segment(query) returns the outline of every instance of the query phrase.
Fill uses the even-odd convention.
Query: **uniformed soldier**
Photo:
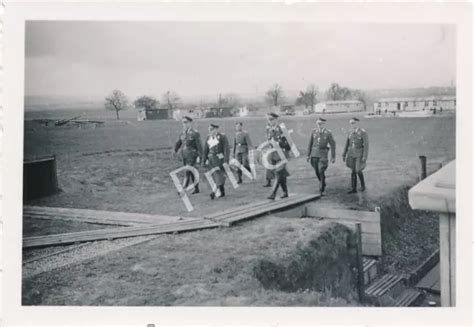
[[[356,117],[350,118],[351,129],[348,134],[343,154],[343,160],[346,161],[346,165],[351,169],[351,189],[348,193],[357,193],[357,177],[358,175],[361,183],[361,191],[365,191],[366,187],[362,170],[365,168],[368,155],[369,146],[368,135],[366,131],[358,126],[359,119]]]
[[[336,145],[331,131],[324,126],[326,121],[324,118],[320,118],[316,121],[317,127],[312,132],[310,138],[308,148],[308,156],[307,161],[310,162],[320,183],[320,191],[321,195],[324,195],[326,184],[325,172],[328,167],[328,159],[329,145],[331,152],[331,163],[335,163],[335,155]]]
[[[212,174],[212,176],[217,186],[217,193],[213,191],[210,195],[211,199],[223,197],[225,196],[225,190],[224,186],[225,180],[225,171],[223,165],[229,162],[229,152],[230,152],[228,140],[225,134],[219,132],[218,130],[219,126],[215,124],[210,124],[209,130],[209,134],[204,145],[203,160],[209,170],[217,167],[221,168]]]
[[[268,121],[266,127],[266,137],[267,141],[272,141],[270,140],[276,141],[284,152],[288,159],[289,156],[289,152],[291,148],[288,142],[278,121],[279,115],[275,113],[268,113]],[[263,187],[272,187],[271,182],[275,177],[275,172],[272,170],[266,169],[266,179],[267,183]]]
[[[242,165],[248,170],[250,170],[249,161],[249,150],[252,146],[251,140],[248,132],[243,130],[243,126],[242,122],[237,122],[235,125],[236,132],[234,141],[233,154],[234,158]],[[237,171],[238,180],[238,184],[242,184],[242,172],[239,168]]]
[[[269,125],[267,125],[267,140],[275,142],[276,145],[271,145],[271,147],[275,146],[279,146],[283,152],[286,158],[289,158],[289,152],[291,148],[288,142],[278,121],[279,116],[275,113],[270,113],[268,118],[269,122]],[[272,192],[268,199],[274,200],[279,187],[281,186],[283,193],[282,198],[288,197],[287,178],[290,175],[285,164],[284,164],[275,169],[267,169],[267,181],[275,177],[276,181],[273,187]],[[273,165],[277,165],[282,159],[277,152],[272,152],[269,156],[269,162]]]
[[[199,132],[192,127],[193,118],[186,116],[182,119],[183,126],[183,130],[178,139],[175,145],[174,150],[174,154],[179,154],[183,161],[183,165],[187,165],[194,166],[200,163],[200,159],[202,158],[202,146]],[[194,176],[192,172],[186,171],[185,179],[184,188],[188,187],[189,183],[194,183]],[[197,184],[191,194],[199,193],[199,184]]]

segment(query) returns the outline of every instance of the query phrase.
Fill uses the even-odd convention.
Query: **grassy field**
[[[246,179],[239,188],[233,190],[228,182],[227,197],[214,201],[209,200],[209,187],[202,182],[202,193],[190,197],[195,210],[189,213],[177,195],[169,175],[170,170],[180,167],[180,162],[172,158],[170,150],[181,130],[181,123],[172,120],[136,122],[131,117],[119,122],[109,119],[102,127],[88,128],[43,126],[31,121],[25,121],[25,157],[29,158],[52,154],[56,155],[59,182],[62,192],[53,196],[28,202],[32,205],[40,205],[189,216],[199,216],[265,198],[270,190],[262,187],[264,176],[263,168],[258,166],[256,182]],[[252,260],[252,254],[238,249],[231,253],[218,250],[220,244],[226,244],[231,229],[225,233],[221,231],[205,231],[160,238],[143,246],[124,249],[111,258],[97,258],[86,263],[45,273],[24,281],[24,298],[31,304],[47,303],[68,304],[90,303],[95,304],[111,304],[122,298],[117,304],[162,305],[209,304],[226,305],[263,305],[270,302],[285,305],[292,301],[284,301],[285,293],[281,294],[260,292],[260,297],[250,292],[256,282],[247,275],[238,277],[246,283],[235,296],[218,277],[216,285],[195,266],[199,263],[224,264],[230,256],[240,258],[238,268]],[[437,219],[429,214],[411,211],[407,206],[406,189],[419,181],[419,155],[427,155],[430,172],[455,157],[455,117],[362,119],[360,125],[368,131],[370,142],[369,156],[365,172],[368,189],[365,193],[347,194],[350,174],[341,159],[349,115],[327,116],[327,127],[332,130],[337,144],[337,162],[327,170],[327,196],[318,201],[327,206],[371,210],[378,206],[382,207],[382,227],[387,269],[405,273],[425,258],[426,254],[437,247]],[[314,173],[305,159],[309,132],[314,128],[316,116],[283,117],[282,121],[293,131],[293,138],[302,155],[289,162],[290,176],[288,181],[290,193],[316,193],[318,186]],[[283,245],[293,239],[295,234],[278,232],[273,226],[288,222],[293,230],[301,230],[306,222],[270,217],[251,224],[242,224],[235,233],[235,244],[250,244],[261,235],[270,240],[280,239]],[[245,129],[249,131],[255,145],[264,141],[265,118],[198,119],[194,124],[204,138],[210,123],[218,123],[233,143],[233,128],[236,121],[243,121]],[[297,295],[293,304],[324,305],[330,303],[312,295]],[[196,253],[212,253],[212,255],[197,256],[188,266],[182,254],[191,245]],[[149,267],[130,272],[130,265],[120,262],[124,258],[138,263],[146,262]],[[173,267],[185,270],[176,277],[174,286],[165,287]],[[151,295],[157,286],[159,290],[156,294],[171,294],[166,303]],[[79,291],[88,285],[100,285],[95,294]],[[118,291],[125,283],[132,294],[128,297]],[[164,276],[163,283],[154,281],[154,273]],[[25,231],[34,230],[36,235],[41,232],[26,225]],[[153,252],[168,244],[165,252]],[[27,115],[26,119],[41,117],[34,112],[35,116]],[[35,298],[36,291],[41,292],[41,298]],[[82,226],[70,226],[75,231]],[[202,179],[204,170],[200,168]]]
[[[140,122],[125,120],[120,122],[108,121],[103,127],[89,128],[42,126],[33,122],[25,122],[25,159],[52,154],[57,156],[58,177],[63,193],[31,203],[37,204],[151,213],[186,214],[186,209],[176,196],[169,172],[180,166],[180,162],[171,156],[171,149],[181,130],[180,122],[169,120]],[[412,180],[418,176],[419,155],[427,155],[429,163],[445,161],[455,158],[455,118],[451,117],[383,119],[363,120],[360,125],[369,132],[370,146],[367,173],[369,189],[366,196],[369,201],[384,193],[385,189],[399,185],[401,180]],[[293,131],[293,138],[302,154],[300,158],[293,159],[289,165],[291,176],[289,182],[291,192],[313,192],[316,187],[315,178],[310,166],[305,160],[308,134],[314,126],[315,116],[285,117],[281,120]],[[336,141],[337,162],[328,169],[328,191],[338,193],[348,185],[347,170],[341,158],[348,125],[347,116],[328,117],[327,127],[332,130]],[[207,133],[207,127],[212,122],[220,124],[223,130],[233,142],[233,129],[235,121],[243,121],[245,128],[250,132],[254,145],[264,141],[265,118],[234,118],[197,120],[195,126],[204,138]],[[224,201],[238,201],[244,194],[253,193],[258,197],[262,196],[260,185],[264,177],[263,168],[258,167],[258,181],[247,181],[238,189],[229,191],[229,198]],[[204,185],[202,194],[193,197],[196,211],[218,210],[222,202],[210,202],[207,198],[208,189]],[[372,171],[379,171],[374,181]],[[304,188],[309,184],[311,189]]]

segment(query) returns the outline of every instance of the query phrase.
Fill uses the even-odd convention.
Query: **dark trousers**
[[[187,170],[185,173],[185,181],[184,188],[186,188],[195,181],[194,176],[192,172]],[[183,159],[183,164],[184,166],[189,165],[194,167],[194,166],[196,163],[196,159],[192,160],[187,159]],[[200,187],[199,186],[197,183],[196,188]]]
[[[243,152],[245,153],[237,153],[236,156],[237,161],[246,169],[250,171],[250,168],[248,156],[248,152]],[[239,168],[237,171],[238,180],[241,181],[242,177],[242,172]]]
[[[319,157],[311,157],[311,164],[319,181],[320,181],[320,190],[324,192],[326,185],[326,179],[325,172],[328,166],[328,161]]]

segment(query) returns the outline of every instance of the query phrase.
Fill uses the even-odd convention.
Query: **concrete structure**
[[[141,107],[138,107],[137,110],[138,110],[137,117],[137,121],[152,120],[166,119],[170,119],[171,118],[171,114],[169,108],[145,109]]]
[[[439,215],[440,249],[440,274],[441,296],[441,306],[455,306],[456,302],[456,284],[455,271],[456,259],[455,255],[456,245],[456,226],[455,222],[456,214],[456,205],[455,201],[456,195],[456,184],[455,173],[456,165],[454,160],[434,174],[425,179],[409,190],[409,202],[412,209],[432,211],[440,214]]]
[[[364,105],[361,101],[355,100],[346,100],[344,101],[328,101],[317,103],[315,106],[315,113],[338,113],[359,112],[364,111]]]
[[[424,111],[429,110],[434,111],[435,108],[437,112],[446,110],[447,111],[454,111],[456,108],[456,96],[430,96],[432,97],[410,98],[387,98],[381,99],[375,102],[373,109],[375,113],[397,112],[402,111]]]

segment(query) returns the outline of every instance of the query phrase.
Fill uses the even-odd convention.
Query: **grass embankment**
[[[409,186],[402,186],[383,198],[381,202],[381,226],[384,258],[383,265],[385,271],[395,273],[409,273],[424,260],[439,248],[439,221],[438,216],[434,213],[416,210],[411,209],[408,200],[408,194]]]

